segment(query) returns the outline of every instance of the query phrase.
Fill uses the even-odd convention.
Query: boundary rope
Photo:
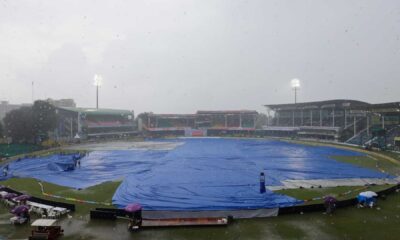
[[[96,204],[100,205],[111,206],[112,204],[108,202],[101,202],[86,200],[78,199],[70,197],[65,197],[48,193],[47,194],[44,190],[44,187],[42,183],[40,182],[37,183],[41,186],[41,191],[42,195],[49,197],[66,200],[66,201],[70,201],[79,203],[84,204]]]

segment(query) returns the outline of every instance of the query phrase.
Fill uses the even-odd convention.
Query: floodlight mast
[[[300,87],[300,80],[298,79],[292,79],[291,82],[292,89],[293,89],[295,94],[294,96],[295,100],[295,104],[297,104],[297,91]]]
[[[99,106],[98,102],[99,98],[99,88],[102,84],[102,79],[101,75],[95,74],[94,79],[94,84],[96,87],[96,108],[97,110]]]

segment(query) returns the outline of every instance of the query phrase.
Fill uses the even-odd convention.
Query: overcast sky
[[[192,113],[198,110],[251,109],[264,111],[262,104],[284,103],[293,102],[293,92],[290,86],[291,78],[300,78],[299,101],[309,101],[342,98],[362,100],[374,103],[400,100],[400,1],[334,0],[330,1],[236,0],[219,1],[215,0],[180,0],[103,1],[95,0],[37,1],[1,0],[0,8],[0,100],[7,100],[13,103],[31,102],[31,84],[34,80],[34,98],[74,98],[79,107],[95,107],[95,90],[93,77],[95,73],[103,75],[103,85],[100,90],[100,107],[130,109],[136,112],[151,111],[158,113]]]

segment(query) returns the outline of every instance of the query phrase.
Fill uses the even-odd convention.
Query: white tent
[[[378,196],[375,192],[371,191],[364,191],[366,192],[362,192],[358,195],[361,196],[368,198],[376,197]]]

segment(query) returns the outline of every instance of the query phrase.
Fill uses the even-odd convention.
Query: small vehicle
[[[45,239],[50,240],[55,240],[62,236],[64,231],[57,223],[57,220],[53,219],[37,219],[30,225],[34,228],[31,232],[31,237],[30,235],[29,240]]]

